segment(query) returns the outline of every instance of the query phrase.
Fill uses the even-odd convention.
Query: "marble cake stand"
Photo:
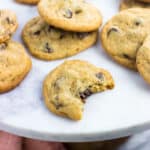
[[[108,69],[112,74],[116,83],[116,87],[114,90],[94,95],[88,98],[85,107],[83,120],[76,122],[56,116],[47,110],[44,104],[41,91],[42,87],[42,83],[44,78],[48,72],[64,61],[63,60],[47,62],[32,58],[33,68],[27,77],[19,87],[8,93],[0,95],[0,129],[14,133],[22,136],[45,140],[69,142],[82,141],[93,141],[116,138],[133,134],[150,128],[150,88],[137,73],[122,67],[112,61],[101,48],[100,40],[98,40],[97,44],[93,47],[75,56],[68,58],[69,59],[80,59],[87,60],[96,65]],[[19,22],[19,28],[17,32],[14,36],[14,40],[21,42],[21,31],[25,23],[31,18],[38,15],[36,7],[32,6],[32,7],[15,3],[13,0],[6,0],[1,2],[0,8],[8,8],[14,10],[17,14]],[[119,0],[113,0],[105,1],[101,0],[95,0],[90,2],[94,4],[101,10],[105,22],[115,14],[118,12]]]

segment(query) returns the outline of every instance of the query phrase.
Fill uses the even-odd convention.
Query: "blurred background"
[[[150,131],[145,131],[147,132],[143,132],[130,137],[123,138],[111,140],[111,141],[98,142],[92,143],[76,143],[64,144],[66,145],[68,149],[73,150],[150,150]]]

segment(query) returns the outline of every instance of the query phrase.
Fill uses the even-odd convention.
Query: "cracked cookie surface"
[[[38,58],[46,60],[52,60],[59,59],[71,56],[77,54],[82,51],[88,48],[94,44],[95,44],[97,37],[97,31],[91,32],[87,32],[81,33],[64,31],[60,29],[53,27],[44,22],[40,17],[37,17],[28,22],[27,24],[23,30],[22,37],[24,41],[32,55],[36,56]]]
[[[136,61],[138,70],[141,75],[145,80],[146,82],[150,84],[150,34],[145,40],[143,43],[143,44],[137,53]]]
[[[150,9],[138,8],[132,8],[121,12],[115,16],[105,24],[102,30],[101,35],[101,39],[103,47],[108,54],[116,61],[120,64],[132,69],[136,69],[136,56],[137,52],[142,45],[147,35],[150,34],[150,30],[149,26],[150,22]]]
[[[131,8],[150,8],[150,4],[143,2],[142,2],[135,0],[122,0],[120,6],[120,10],[123,10]]]
[[[16,42],[12,41],[8,41],[7,43],[1,43],[0,46],[0,93],[6,92],[16,87],[24,78],[27,74],[31,68],[31,61],[29,57],[26,53],[23,46],[20,44]]]
[[[16,0],[16,2],[27,4],[36,4],[41,0]]]
[[[86,32],[93,31],[98,29],[102,22],[102,18],[100,13],[99,10],[92,5],[88,3],[83,0],[43,0],[39,2],[38,7],[39,12],[41,16],[47,23],[51,25],[65,30],[81,32]]]
[[[10,10],[7,10],[3,9],[5,10],[0,10],[0,43],[2,43],[10,39],[12,34],[15,32],[18,26],[17,18],[14,12]]]
[[[77,60],[72,60],[70,61],[66,61],[51,72],[49,73],[44,82],[43,87],[43,93],[45,101],[45,103],[49,110],[58,115],[70,118],[74,120],[79,120],[82,118],[83,108],[85,101],[86,98],[92,94],[114,88],[114,82],[112,77],[109,72],[103,69],[98,68],[91,64],[85,61]]]

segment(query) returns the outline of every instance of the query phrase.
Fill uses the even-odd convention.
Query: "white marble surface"
[[[114,138],[132,134],[150,128],[150,88],[137,73],[126,69],[113,62],[105,53],[102,49],[99,42],[98,42],[96,46],[89,49],[75,56],[68,58],[69,59],[80,59],[87,60],[96,65],[108,69],[112,74],[116,83],[116,88],[113,90],[91,96],[86,102],[83,120],[76,122],[56,116],[47,110],[44,105],[41,90],[42,86],[42,82],[47,73],[58,65],[64,61],[63,60],[48,62],[42,61],[32,58],[33,64],[33,68],[27,77],[19,87],[8,93],[0,95],[0,129],[28,137],[32,137],[45,140],[58,141],[91,141]],[[8,8],[14,10],[18,16],[19,24],[19,28],[17,32],[14,36],[14,40],[21,42],[20,34],[25,23],[31,18],[38,14],[36,8],[23,5],[17,4],[12,0],[0,0],[1,2],[0,8]],[[119,0],[111,0],[107,1],[101,0],[95,0],[90,2],[94,4],[101,10],[105,22],[115,14],[118,12]]]

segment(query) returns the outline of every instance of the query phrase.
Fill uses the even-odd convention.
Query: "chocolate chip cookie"
[[[122,0],[120,6],[120,10],[122,10],[132,8],[150,8],[150,4],[143,2],[142,2],[135,0]]]
[[[30,5],[34,4],[33,5],[38,3],[40,0],[16,0],[16,2],[27,4],[32,4]]]
[[[143,43],[143,45],[142,45],[137,53],[137,56],[136,61],[138,70],[143,78],[144,78],[146,82],[150,84],[150,35],[147,37],[146,37],[145,41]]]
[[[98,29],[102,22],[102,18],[100,13],[99,10],[92,5],[88,3],[83,0],[41,0],[38,5],[38,9],[41,16],[47,23],[53,26],[66,30],[78,32],[88,32],[93,31]]]
[[[101,92],[106,90],[111,89],[114,87],[114,82],[112,77],[109,72],[103,69],[98,68],[93,65],[88,63],[89,62],[78,60],[70,60],[72,61],[67,61],[65,62],[49,73],[44,82],[43,87],[43,93],[46,105],[50,111],[58,115],[70,118],[74,120],[79,120],[82,118],[83,108],[85,101],[85,99],[89,96],[94,93]]]
[[[80,33],[74,32],[70,32],[59,29],[49,25],[39,17],[36,17],[27,23],[23,30],[22,37],[24,41],[32,55],[36,56],[38,58],[46,60],[53,60],[71,56],[76,54],[84,50],[92,45],[96,42],[97,36],[97,31]]]
[[[149,28],[150,22],[150,9],[138,8],[134,8],[123,11],[122,11],[107,22],[103,28],[101,34],[101,39],[103,47],[106,51],[114,60],[123,65],[132,69],[136,69],[136,56],[137,52],[141,46],[147,35],[150,34],[150,26]]]
[[[16,87],[24,78],[27,74],[31,68],[31,61],[29,57],[26,53],[22,45],[16,42],[12,41],[8,41],[8,42],[0,44],[0,93],[6,92]]]
[[[0,43],[2,43],[10,39],[12,34],[15,32],[18,26],[17,18],[14,12],[10,10],[0,10]]]

